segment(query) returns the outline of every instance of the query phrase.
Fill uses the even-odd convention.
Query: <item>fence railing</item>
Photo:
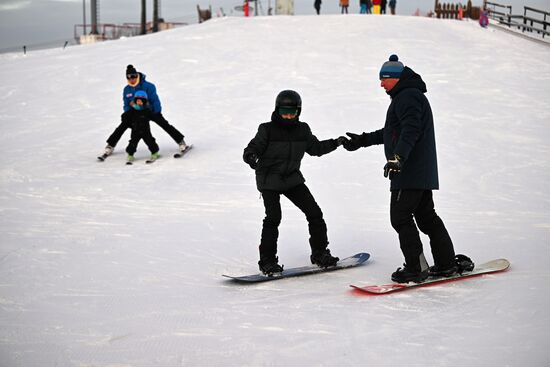
[[[130,37],[139,35],[141,32],[141,23],[125,23],[121,25],[113,24],[97,24],[98,34],[94,35],[86,35],[86,25],[78,24],[74,25],[74,39],[81,43],[88,37],[94,38],[89,42],[117,39],[123,37]],[[189,23],[177,22],[162,22],[158,24],[158,30],[162,31],[168,29],[178,26],[186,25]],[[146,23],[146,32],[149,33],[153,32],[153,22]]]
[[[98,24],[97,29],[98,35],[89,35],[94,37],[98,40],[117,39],[121,37],[128,37],[135,36],[140,34],[140,29],[139,25],[127,25],[105,24]],[[87,36],[86,25],[76,24],[74,27],[74,37],[77,42],[81,42],[82,38]]]
[[[542,35],[543,38],[550,35],[550,12],[525,6],[524,7],[523,15],[512,15],[512,6],[486,1],[484,3],[485,8],[488,12],[489,18],[497,21],[509,27],[516,27],[523,32],[535,32]]]
[[[512,5],[504,5],[496,3],[485,1],[484,4],[484,8],[487,10],[489,18],[496,20],[504,24],[510,23],[511,18],[512,14]]]

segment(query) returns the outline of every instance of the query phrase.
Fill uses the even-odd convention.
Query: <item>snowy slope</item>
[[[549,143],[550,133],[550,48],[494,30],[481,29],[476,23],[405,17],[351,16],[227,18],[152,35],[82,47],[0,56],[0,232],[0,366],[426,366],[548,366],[550,247]],[[389,101],[377,78],[379,67],[392,52],[424,77],[435,116],[441,188],[435,195],[437,208],[451,233],[457,252],[466,253],[479,262],[505,256],[513,263],[510,272],[383,297],[359,297],[347,285],[385,283],[402,260],[396,236],[389,223],[389,183],[382,177],[383,153],[379,146],[352,153],[340,150],[320,158],[306,157],[302,165],[308,184],[325,214],[333,254],[343,257],[365,250],[373,255],[366,267],[254,286],[239,286],[227,282],[219,275],[255,272],[263,206],[254,184],[253,172],[241,161],[242,149],[254,135],[258,124],[269,119],[277,92],[288,88],[300,91],[304,104],[302,117],[321,139],[381,128]],[[176,146],[156,125],[152,127],[164,157],[153,165],[124,166],[126,135],[106,163],[94,161],[119,118],[125,66],[131,62],[157,85],[166,116],[196,148],[180,161],[170,157]],[[288,267],[308,263],[307,225],[302,213],[284,201],[279,258]],[[142,142],[136,157],[143,158],[149,154]]]

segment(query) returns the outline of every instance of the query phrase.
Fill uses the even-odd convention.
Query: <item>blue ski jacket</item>
[[[146,92],[148,96],[148,101],[151,111],[156,114],[161,113],[162,108],[160,100],[157,94],[155,84],[146,81],[146,75],[140,72],[139,74],[140,80],[138,84],[134,87],[126,85],[123,90],[123,106],[124,112],[130,111],[131,107],[130,103],[134,98],[134,93],[141,90]]]

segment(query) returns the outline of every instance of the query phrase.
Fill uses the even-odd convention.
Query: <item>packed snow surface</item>
[[[0,366],[135,366],[548,366],[550,326],[550,190],[550,47],[495,30],[481,28],[474,22],[394,16],[331,16],[226,18],[151,35],[72,48],[0,55],[0,232]],[[261,123],[269,120],[278,91],[291,88],[303,95],[302,117],[320,140],[382,128],[390,99],[379,86],[378,69],[392,52],[424,78],[435,118],[441,191],[435,193],[436,208],[450,232],[457,252],[467,254],[479,263],[505,257],[513,264],[505,273],[378,297],[361,296],[350,290],[349,285],[385,284],[403,261],[397,238],[389,222],[389,183],[381,174],[385,161],[381,145],[349,153],[341,148],[321,158],[305,156],[302,167],[307,183],[326,216],[331,251],[340,258],[367,251],[373,256],[364,267],[243,287],[225,280],[221,275],[257,273],[258,245],[264,211],[250,168],[242,162],[242,151]],[[149,153],[141,142],[134,166],[124,166],[128,131],[106,162],[96,160],[121,113],[125,65],[132,64],[157,85],[165,117],[186,135],[195,148],[181,160],[171,158],[178,145],[153,122],[152,127],[163,157],[152,165],[143,164]],[[287,268],[309,264],[308,228],[302,213],[283,199],[283,221],[280,228],[279,259]],[[422,236],[430,262],[429,241]]]

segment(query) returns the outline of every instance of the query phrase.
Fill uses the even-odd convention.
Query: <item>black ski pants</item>
[[[184,135],[180,132],[163,117],[161,113],[157,113],[154,120],[166,133],[168,133],[174,141],[178,144],[184,139]],[[112,133],[107,140],[107,144],[113,147],[115,147],[119,141],[126,130],[132,127],[132,123],[126,119],[122,119],[122,121]]]
[[[134,124],[132,128],[131,138],[127,147],[126,151],[129,155],[133,155],[136,152],[139,141],[143,139],[149,149],[151,153],[156,153],[159,151],[159,147],[154,137],[152,136],[149,123],[145,124],[142,123],[138,124]]]
[[[282,214],[280,202],[281,195],[285,196],[305,214],[307,218],[310,237],[309,241],[312,251],[322,251],[328,246],[327,231],[327,227],[321,210],[308,188],[304,183],[283,192],[267,190],[262,191],[262,195],[264,203],[266,216],[263,222],[260,247],[260,259],[271,259],[275,257],[277,252],[277,242],[279,233],[278,228],[282,218]]]
[[[422,243],[419,234],[418,229],[429,237],[431,250],[435,264],[443,269],[450,267],[454,264],[454,249],[452,241],[441,219],[436,213],[434,208],[433,195],[431,190],[400,190],[391,192],[390,218],[392,226],[398,233],[401,249],[403,253],[407,267],[414,269],[420,270],[420,256],[423,255]]]

